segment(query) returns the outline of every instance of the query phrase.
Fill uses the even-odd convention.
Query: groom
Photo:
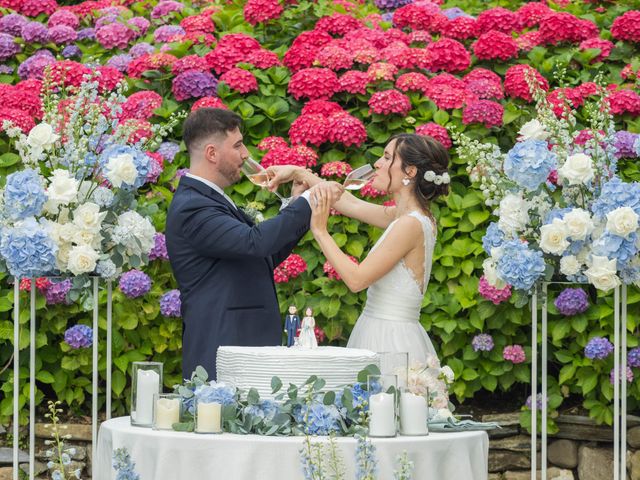
[[[218,347],[224,345],[265,346],[281,344],[281,320],[273,276],[274,268],[284,260],[309,228],[311,210],[308,199],[299,197],[275,217],[257,225],[222,191],[240,180],[242,164],[249,154],[240,131],[241,119],[236,113],[221,109],[203,108],[191,113],[184,123],[183,136],[190,158],[189,173],[181,179],[167,214],[166,241],[171,265],[181,293],[183,326],[183,377],[188,378],[198,365],[202,365],[213,379],[216,374],[216,355]]]

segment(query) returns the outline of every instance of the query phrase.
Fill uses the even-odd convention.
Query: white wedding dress
[[[425,330],[419,322],[422,303],[430,275],[435,239],[435,231],[431,219],[415,211],[408,214],[419,220],[423,228],[425,248],[424,265],[424,278],[422,282],[417,281],[413,273],[402,260],[385,275],[367,289],[367,298],[364,309],[356,323],[347,344],[347,348],[362,348],[377,352],[409,352],[409,365],[415,362],[426,363],[429,356],[437,357],[435,350]],[[374,251],[394,226],[397,219],[390,223],[371,251]]]

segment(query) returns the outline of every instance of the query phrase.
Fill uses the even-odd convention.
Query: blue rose
[[[43,206],[46,200],[46,194],[40,177],[36,171],[32,169],[25,169],[11,174],[7,176],[4,194],[4,209],[8,217],[13,220],[20,220],[30,217],[38,216],[42,211]]]
[[[545,264],[542,253],[539,251],[529,249],[527,245],[519,240],[512,240],[503,244],[503,252],[498,261],[497,268],[500,278],[517,289],[528,291],[534,284],[545,272]]]
[[[517,143],[508,153],[504,163],[504,171],[506,176],[525,189],[533,191],[546,181],[552,170],[556,168],[557,164],[557,160],[555,154],[549,150],[546,142],[541,140],[534,140],[532,139]]]
[[[46,230],[34,218],[30,217],[18,223],[14,227],[3,229],[0,241],[0,254],[4,259],[11,274],[18,278],[36,277],[45,275],[55,270],[57,246]]]

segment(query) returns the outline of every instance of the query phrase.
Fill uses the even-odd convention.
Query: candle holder
[[[195,424],[194,433],[207,434],[218,434],[222,433],[222,404],[215,402],[207,402],[196,399],[194,418]]]
[[[369,437],[395,437],[397,433],[397,406],[398,400],[397,375],[382,374],[380,375],[367,375],[367,387],[369,394]]]
[[[429,392],[427,388],[426,396],[416,395],[406,389],[401,391],[400,396],[400,434],[404,436],[425,436],[429,434],[428,427],[428,422],[429,410],[427,398],[429,398]]]
[[[165,394],[155,394],[153,404],[153,430],[173,430],[173,424],[181,422],[182,407],[182,403],[180,395],[171,393]]]
[[[131,425],[150,428],[153,424],[153,416],[154,394],[161,394],[163,371],[163,364],[159,362],[132,362],[132,369],[131,411]]]
[[[383,375],[397,375],[397,386],[401,391],[407,389],[408,385],[408,359],[409,355],[408,352],[378,352],[380,365],[380,373]]]

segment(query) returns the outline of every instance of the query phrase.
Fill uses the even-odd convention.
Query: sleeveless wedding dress
[[[436,353],[427,333],[419,322],[422,303],[430,275],[435,238],[434,226],[430,218],[420,213],[414,211],[408,214],[419,220],[423,228],[425,253],[424,260],[424,278],[421,286],[403,260],[398,263],[386,274],[368,288],[366,301],[363,311],[356,323],[347,344],[347,348],[362,348],[377,352],[409,352],[409,365],[415,362],[426,363],[428,357],[436,357]],[[371,251],[373,251],[382,242],[397,220],[390,223]]]

